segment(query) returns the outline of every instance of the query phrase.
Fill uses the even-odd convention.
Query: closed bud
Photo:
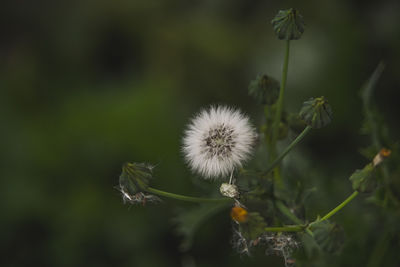
[[[270,105],[274,104],[277,100],[279,96],[280,85],[278,81],[271,77],[265,74],[261,75],[258,75],[255,80],[254,80],[250,82],[248,90],[249,90],[249,95],[255,98],[258,103],[264,105]]]
[[[295,9],[291,8],[286,10],[280,10],[271,22],[275,32],[279,39],[284,40],[295,40],[300,39],[304,31],[304,22],[303,18],[300,13]]]
[[[237,198],[239,195],[238,189],[236,185],[227,183],[222,183],[220,187],[220,191],[222,195],[231,198]]]
[[[300,117],[305,123],[313,128],[321,128],[325,126],[331,122],[332,118],[332,110],[327,100],[323,96],[316,98],[312,98],[304,102],[299,114]]]

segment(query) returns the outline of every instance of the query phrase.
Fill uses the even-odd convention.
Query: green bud
[[[344,242],[345,238],[343,228],[336,224],[332,223],[328,221],[322,221],[313,225],[311,228],[314,234],[314,238],[316,242],[322,250],[329,253],[333,253],[339,251]]]
[[[375,178],[374,171],[374,167],[373,163],[371,163],[366,165],[363,169],[359,170],[359,169],[354,172],[349,179],[352,183],[352,186],[354,190],[365,193],[372,192],[377,186],[377,182]]]
[[[299,114],[300,118],[304,120],[306,124],[314,128],[321,128],[325,126],[331,122],[332,118],[332,111],[330,106],[326,99],[322,96],[317,98],[312,98],[304,102]]]
[[[276,34],[280,40],[296,40],[300,39],[304,31],[304,22],[303,18],[300,13],[295,9],[291,8],[287,10],[280,10],[271,22],[273,27]]]
[[[249,96],[250,95],[255,98],[258,103],[263,105],[268,104],[266,105],[271,105],[275,103],[277,100],[279,96],[280,85],[278,81],[273,78],[268,76],[269,75],[263,74],[265,75],[258,75],[255,80],[251,81],[248,88],[249,92]]]

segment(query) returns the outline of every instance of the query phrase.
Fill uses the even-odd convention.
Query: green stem
[[[290,40],[286,40],[286,45],[282,75],[279,97],[276,106],[277,107],[272,127],[272,136],[270,146],[270,157],[271,161],[275,160],[277,152],[276,151],[276,145],[278,137],[281,118],[284,102],[284,95],[286,84],[288,69],[289,58],[290,46]],[[282,186],[282,181],[280,173],[278,167],[274,173],[274,180],[278,186]]]
[[[294,223],[298,224],[302,224],[303,222],[292,213],[289,208],[280,201],[279,200],[275,202],[276,206],[280,211],[283,214]]]
[[[300,232],[304,230],[306,228],[302,225],[289,225],[291,226],[275,227],[268,227],[264,228],[264,231],[269,232]]]
[[[284,99],[284,95],[286,84],[288,69],[289,58],[290,44],[290,40],[287,40],[283,67],[281,84],[279,96],[277,103],[277,108],[274,121],[273,124],[273,132],[271,144],[274,149],[275,149],[279,131],[279,125],[281,120],[281,116],[283,108]]]
[[[319,222],[322,221],[329,219],[332,216],[344,207],[350,202],[358,195],[358,191],[354,191],[350,196],[335,208],[332,210],[319,220]]]
[[[194,202],[198,203],[213,202],[230,202],[234,200],[230,198],[207,198],[193,197],[182,195],[172,193],[159,190],[154,188],[148,187],[144,190],[150,193],[152,193],[159,196],[170,198],[183,201]]]
[[[296,139],[292,141],[292,142],[270,165],[265,173],[268,173],[273,170],[288,153],[292,150],[295,145],[301,141],[304,137],[312,128],[311,126],[307,126],[296,138]]]
[[[290,215],[288,216],[287,212],[285,212],[285,216],[286,215],[292,219],[292,220],[296,220],[300,221],[300,223],[296,225],[285,226],[281,227],[268,227],[264,229],[265,231],[272,232],[298,232],[305,231],[311,235],[313,235],[313,234],[310,229],[311,226],[319,222],[324,221],[328,219],[344,207],[350,202],[358,195],[358,191],[354,191],[349,197],[328,213],[320,219],[318,219],[309,224],[307,225],[309,226],[304,226],[299,219],[292,214],[296,219],[295,219]],[[287,209],[288,212],[290,212],[286,206],[285,206],[283,210]],[[278,206],[279,209],[279,203],[277,206]]]

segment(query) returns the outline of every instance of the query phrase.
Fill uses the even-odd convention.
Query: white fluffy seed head
[[[243,114],[238,110],[224,106],[212,106],[207,109],[202,110],[199,114],[194,117],[185,132],[183,140],[183,151],[185,155],[185,159],[193,170],[208,179],[228,176],[235,168],[240,167],[250,156],[256,136],[255,130],[250,123],[248,117]]]

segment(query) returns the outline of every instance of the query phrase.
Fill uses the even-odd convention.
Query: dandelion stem
[[[277,104],[277,108],[273,125],[272,146],[275,147],[278,136],[279,128],[279,124],[281,120],[281,116],[283,108],[284,99],[284,95],[286,84],[288,69],[289,58],[290,44],[290,40],[286,40],[286,47],[284,61],[282,75],[280,91],[278,100]]]
[[[277,110],[275,115],[275,119],[273,124],[273,128],[272,145],[275,145],[277,140],[279,129],[279,123],[281,119],[281,116],[283,108],[284,99],[284,95],[286,84],[288,69],[289,56],[290,46],[290,42],[288,39],[286,42],[286,47],[284,61],[282,75],[280,91],[278,100],[277,105]]]
[[[288,69],[289,58],[290,46],[290,40],[286,40],[286,46],[284,60],[282,75],[279,97],[276,106],[277,107],[272,127],[272,136],[270,146],[270,159],[275,160],[277,152],[276,151],[276,144],[278,137],[281,118],[284,102],[284,95],[286,84]],[[274,176],[276,181],[277,185],[282,185],[281,177],[279,173],[279,169],[277,169]]]
[[[316,219],[316,220],[307,225],[303,225],[300,219],[299,219],[291,213],[289,209],[282,203],[281,202],[277,202],[277,206],[281,211],[283,213],[293,221],[297,221],[300,222],[296,225],[292,225],[280,227],[270,227],[264,228],[265,231],[270,232],[300,232],[305,231],[312,236],[314,235],[310,229],[313,225],[320,222],[324,221],[328,219],[344,207],[350,202],[358,195],[358,191],[354,191],[350,196],[320,219]]]
[[[294,223],[298,224],[302,224],[303,222],[293,214],[289,208],[280,201],[276,201],[276,206],[280,211],[283,214]]]
[[[354,191],[349,197],[336,207],[319,220],[317,221],[320,222],[328,219],[344,207],[350,202],[358,195],[358,191]]]
[[[194,197],[176,194],[164,191],[149,187],[148,187],[144,190],[150,193],[152,193],[156,195],[165,197],[169,198],[183,201],[200,203],[209,202],[230,202],[234,200],[230,198],[206,198]]]
[[[311,126],[307,126],[296,138],[296,139],[292,141],[292,142],[270,165],[265,173],[268,173],[273,170],[288,153],[292,150],[295,145],[301,141],[304,137],[312,128]]]

